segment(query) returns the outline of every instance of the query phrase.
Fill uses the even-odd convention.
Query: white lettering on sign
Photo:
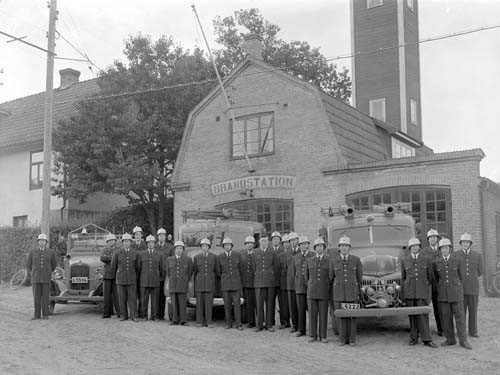
[[[210,188],[213,195],[218,195],[246,189],[257,189],[261,188],[272,189],[294,189],[296,180],[295,176],[267,175],[262,176],[253,176],[240,178],[226,181],[211,185]]]

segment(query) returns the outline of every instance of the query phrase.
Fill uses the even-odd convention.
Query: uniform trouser
[[[464,295],[464,317],[467,318],[467,310],[468,312],[468,329],[469,335],[477,335],[478,331],[477,326],[477,317],[478,299],[479,301],[478,295]]]
[[[139,318],[143,318],[143,313],[142,302],[141,291],[140,282],[138,279],[137,283],[137,287],[136,289],[137,297],[138,315]]]
[[[32,287],[34,302],[34,318],[40,318],[41,316],[46,317],[49,315],[49,301],[50,283],[33,283]]]
[[[256,301],[255,288],[243,288],[243,296],[245,303],[246,309],[247,321],[249,325],[255,325],[256,317]]]
[[[137,299],[136,284],[125,285],[121,285],[117,284],[117,288],[120,308],[120,314],[122,318],[128,319],[128,317],[133,319],[137,317]],[[126,309],[128,305],[128,310]]]
[[[204,325],[202,324],[208,325],[212,324],[213,300],[214,296],[214,292],[196,292],[196,314],[197,324]]]
[[[165,280],[161,280],[160,283],[160,289],[158,295],[158,318],[160,319],[164,319],[165,317],[166,297],[164,292],[164,288]]]
[[[151,301],[151,310],[150,319],[158,318],[158,295],[160,291],[160,287],[141,287],[141,304],[142,312],[141,316],[145,319],[149,318],[148,317],[148,311],[149,301]]]
[[[289,312],[291,317],[292,325],[293,329],[297,330],[298,326],[298,311],[297,306],[296,295],[295,290],[289,290],[288,292]]]
[[[297,309],[298,313],[297,328],[299,332],[305,334],[306,332],[306,323],[307,301],[307,294],[296,294]]]
[[[429,325],[429,318],[428,314],[421,314],[417,315],[409,315],[410,327],[410,340],[417,340],[420,334],[422,342],[428,342],[432,341]],[[421,306],[428,306],[426,299],[406,299],[405,302],[408,307]]]
[[[185,323],[187,319],[186,302],[186,293],[170,293],[173,312],[173,316],[172,321],[175,323]]]
[[[119,303],[117,289],[115,279],[103,279],[103,291],[104,303],[103,316],[107,317],[113,315],[114,310],[119,317],[120,315]]]
[[[447,341],[450,343],[456,343],[454,323],[453,318],[455,318],[459,340],[461,343],[466,341],[466,330],[465,323],[463,301],[450,303],[446,302],[439,302],[439,306],[441,315],[441,320],[443,331]]]
[[[335,335],[338,335],[338,333],[340,322],[339,318],[335,317],[335,308],[336,310],[335,304],[333,299],[333,295],[332,293],[329,302],[330,309],[331,313],[332,327],[332,329]]]
[[[436,324],[436,328],[438,332],[439,333],[443,332],[443,330],[441,322],[441,315],[439,309],[438,294],[437,287],[438,286],[433,284],[431,288],[431,297],[433,309],[434,316]]]
[[[357,323],[356,318],[339,318],[338,322],[339,324],[339,338],[340,342],[347,343],[355,343],[356,339]],[[334,306],[335,310],[340,309],[343,302],[348,303],[358,303],[355,301],[334,301]]]
[[[309,304],[310,308],[309,313],[310,335],[314,338],[326,339],[327,335],[328,306],[329,302],[328,300],[313,299],[309,299]],[[319,333],[318,330],[318,317],[319,319]]]
[[[278,295],[278,302],[279,310],[280,324],[283,326],[290,326],[290,315],[289,310],[288,295],[288,291],[277,288],[276,291]]]
[[[263,288],[255,288],[256,293],[257,307],[257,328],[262,329],[264,320],[264,305],[266,306],[265,313],[266,328],[268,329],[273,327],[274,322],[275,306],[275,287],[267,287]]]
[[[231,310],[235,309],[234,310],[234,320],[237,327],[242,326],[241,319],[241,304],[240,306],[241,290],[231,291],[222,291],[224,303],[224,307],[226,323],[227,326],[232,326],[232,321]]]

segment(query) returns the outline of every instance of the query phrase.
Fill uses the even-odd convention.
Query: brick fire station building
[[[420,238],[424,239],[428,229],[435,228],[442,234],[451,238],[457,247],[460,236],[465,230],[473,235],[475,249],[484,252],[487,275],[492,272],[499,258],[500,234],[500,186],[480,175],[480,163],[485,155],[481,149],[435,153],[423,144],[420,110],[420,89],[418,46],[400,48],[355,57],[353,63],[353,106],[340,102],[309,83],[265,63],[262,58],[262,44],[257,36],[248,36],[246,41],[247,57],[226,77],[224,84],[230,98],[235,120],[234,124],[220,88],[216,88],[192,111],[187,122],[173,177],[175,233],[183,221],[182,211],[193,209],[234,208],[254,211],[254,218],[265,225],[267,231],[298,232],[315,239],[324,219],[320,214],[321,207],[337,207],[346,203],[358,209],[381,203],[410,202]],[[418,40],[417,1],[387,0],[380,1],[354,0],[351,4],[351,15],[353,52],[367,51]],[[243,147],[251,164],[250,169],[244,154]]]

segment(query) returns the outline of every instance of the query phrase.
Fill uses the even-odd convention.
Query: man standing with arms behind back
[[[425,248],[422,252],[423,255],[428,257],[432,263],[441,257],[441,253],[439,249],[438,243],[439,239],[439,235],[438,231],[434,229],[430,229],[427,233],[427,238],[429,246]],[[438,289],[437,282],[435,278],[433,278],[431,286],[431,297],[433,309],[437,332],[439,336],[443,336],[443,330],[441,322],[441,315],[439,310],[438,293]]]
[[[253,256],[255,244],[255,238],[252,236],[246,236],[244,245],[246,249],[242,251],[242,262],[243,266],[241,278],[242,277],[243,298],[245,302],[246,312],[248,324],[247,328],[254,328],[256,320],[256,299],[254,281],[254,268]]]
[[[295,290],[294,269],[293,257],[299,252],[298,241],[299,237],[296,232],[291,232],[289,235],[289,240],[290,246],[289,251],[285,251],[283,257],[283,262],[286,263],[286,286],[288,293],[289,311],[291,319],[292,325],[291,333],[297,332],[298,328],[298,313]]]
[[[39,319],[48,319],[49,311],[49,299],[51,276],[57,265],[57,258],[55,252],[47,247],[48,241],[47,235],[42,233],[37,238],[38,245],[36,249],[32,250],[28,253],[26,268],[31,274],[31,279],[34,301],[34,315],[32,320]]]
[[[163,259],[164,266],[166,266],[166,261],[170,256],[174,255],[173,246],[172,242],[166,242],[167,231],[161,227],[157,232],[158,241],[156,247],[156,249],[159,253]],[[158,301],[158,320],[165,320],[166,297],[164,291],[166,274],[166,270],[164,270],[161,275],[160,286]]]
[[[118,296],[115,279],[115,273],[111,267],[111,262],[113,255],[116,250],[116,236],[113,234],[109,234],[106,238],[106,245],[101,254],[100,260],[104,263],[103,278],[104,309],[102,318],[110,318],[113,313],[113,306],[116,311],[117,317],[120,318]]]

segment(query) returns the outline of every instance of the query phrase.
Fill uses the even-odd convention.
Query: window
[[[500,262],[500,212],[497,212],[496,215],[496,238],[497,256],[497,260],[499,260]]]
[[[417,103],[415,100],[411,99],[410,102],[410,116],[411,124],[416,125],[418,124],[417,107]]]
[[[406,0],[407,7],[412,11],[414,11],[414,0]]]
[[[374,99],[369,101],[369,112],[370,116],[385,122],[386,120],[386,103],[385,98],[380,98],[382,99]]]
[[[13,219],[13,226],[16,227],[26,227],[27,225],[27,215],[22,215],[24,216],[14,216]]]
[[[274,152],[274,117],[273,113],[264,113],[262,114],[247,116],[236,119],[236,123],[232,127],[232,158],[238,158],[244,156],[243,146],[246,151],[248,156],[268,155]]]
[[[392,138],[392,156],[393,158],[414,157],[415,155],[415,148],[412,147],[394,138]]]
[[[43,177],[43,154],[42,150],[37,152],[31,152],[30,157],[30,190],[40,189],[42,187]]]
[[[371,8],[384,5],[383,4],[383,0],[367,0],[367,8]]]

